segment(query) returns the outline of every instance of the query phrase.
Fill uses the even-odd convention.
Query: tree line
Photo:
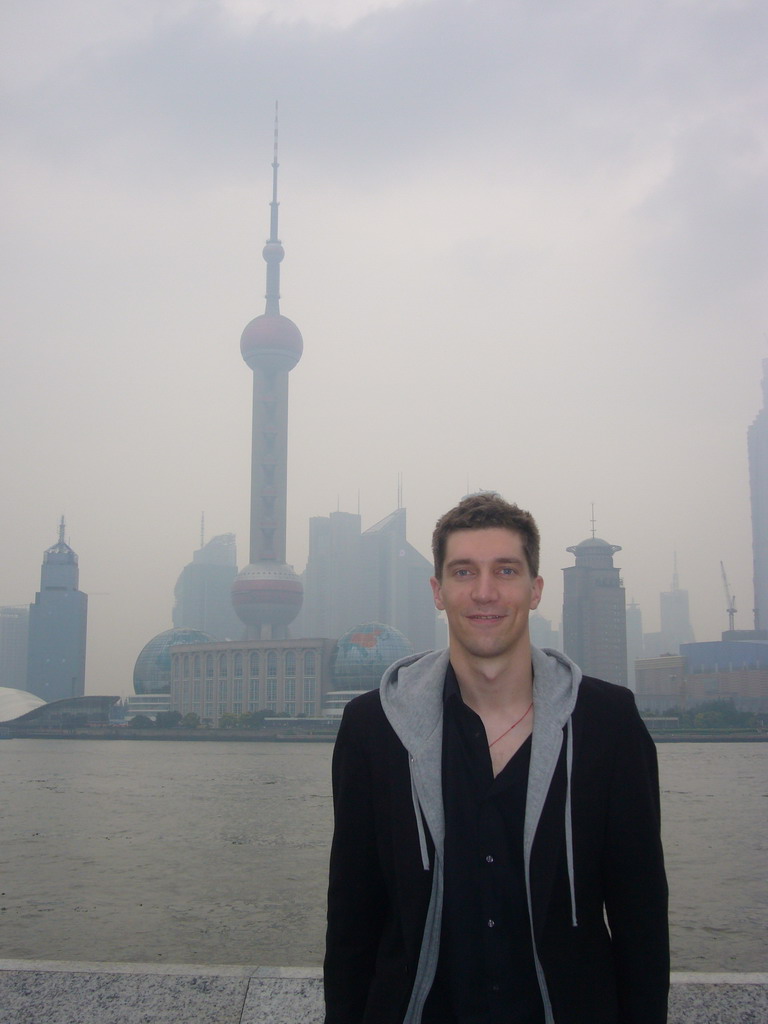
[[[131,728],[148,729],[186,729],[191,730],[209,727],[209,723],[201,719],[199,715],[193,712],[183,715],[177,711],[163,711],[157,713],[154,721],[148,716],[141,714],[136,715],[127,723]],[[267,717],[276,713],[265,710],[239,714],[225,713],[219,717],[218,729],[233,729],[256,730],[264,729]]]
[[[679,728],[686,730],[712,730],[716,729],[739,730],[765,730],[768,724],[768,715],[764,713],[737,710],[732,700],[725,698],[698,704],[688,708],[672,707],[663,712],[663,717],[674,717],[678,719]]]

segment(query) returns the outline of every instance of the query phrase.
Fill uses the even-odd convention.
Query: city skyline
[[[31,603],[42,550],[61,513],[82,563],[81,588],[90,595],[86,693],[129,692],[133,662],[147,639],[169,626],[174,583],[195,546],[202,510],[211,534],[236,533],[243,563],[248,534],[250,385],[235,342],[261,300],[273,108],[281,100],[281,234],[286,250],[283,302],[308,346],[292,375],[286,560],[300,573],[306,562],[309,519],[334,508],[361,513],[365,529],[393,511],[401,485],[411,544],[427,556],[433,522],[468,490],[491,488],[531,509],[542,529],[543,616],[559,621],[566,549],[589,536],[593,501],[597,535],[617,542],[627,599],[641,605],[646,632],[658,628],[658,594],[667,588],[675,551],[697,640],[714,639],[728,626],[719,564],[722,560],[738,605],[737,628],[751,627],[752,563],[746,431],[761,407],[760,364],[765,354],[764,14],[760,5],[615,9],[605,1],[559,9],[454,1],[356,5],[292,5],[289,19],[271,2],[111,6],[94,20],[87,0],[61,14],[53,4],[12,8],[6,16],[3,70],[3,241],[8,269],[2,281],[1,452],[0,553],[4,567],[0,605]]]

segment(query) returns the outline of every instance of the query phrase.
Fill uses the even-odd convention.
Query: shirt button
[[[486,863],[490,864],[494,862],[494,857],[490,854],[485,857]]]
[[[488,927],[491,928],[495,927],[495,922],[493,919],[489,919],[488,922]]]

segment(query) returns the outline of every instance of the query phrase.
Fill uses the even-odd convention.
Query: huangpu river
[[[322,960],[327,862],[331,829],[330,765],[332,744],[60,740],[0,740],[0,958],[262,965],[318,965]],[[677,743],[659,745],[665,845],[670,886],[673,969],[700,971],[764,971],[768,956],[768,890],[764,881],[768,856],[768,743]]]

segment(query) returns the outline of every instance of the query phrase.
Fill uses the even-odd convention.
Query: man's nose
[[[473,599],[480,602],[487,602],[495,600],[498,592],[495,577],[492,572],[480,571],[475,579],[475,584],[473,590]]]

